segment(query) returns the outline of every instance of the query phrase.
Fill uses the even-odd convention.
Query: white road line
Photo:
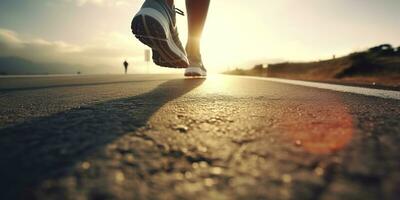
[[[348,93],[359,94],[363,95],[383,98],[390,99],[400,100],[400,91],[396,91],[379,89],[366,88],[362,87],[348,86],[334,84],[322,83],[311,82],[285,79],[273,78],[255,77],[239,76],[242,78],[269,81],[273,82],[284,83],[293,85],[297,85],[316,88],[336,91]]]

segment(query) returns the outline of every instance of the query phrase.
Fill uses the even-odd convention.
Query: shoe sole
[[[207,72],[203,71],[199,68],[190,67],[186,69],[184,76],[189,77],[203,77],[207,76]]]
[[[144,44],[150,47],[153,51],[153,59],[155,64],[166,67],[175,68],[187,68],[189,64],[188,60],[185,53],[176,45],[170,33],[169,25],[165,22],[167,21],[161,13],[154,9],[149,8],[145,8],[140,10],[138,14],[134,18],[132,22],[132,31],[136,38]]]

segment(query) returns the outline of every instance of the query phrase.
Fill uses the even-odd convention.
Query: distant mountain
[[[37,63],[23,58],[17,57],[0,57],[0,75],[28,75],[51,74],[75,74],[79,72],[87,74],[102,73],[106,73],[112,71],[108,67],[104,66],[94,68],[94,67],[79,65],[75,65],[60,63]]]

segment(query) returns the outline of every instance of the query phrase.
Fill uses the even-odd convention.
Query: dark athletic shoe
[[[202,62],[200,61],[196,62],[190,61],[190,63],[189,67],[185,70],[185,74],[184,75],[188,77],[203,77],[207,76],[207,71],[204,66]]]
[[[176,25],[176,13],[184,15],[182,11],[166,4],[165,0],[146,0],[142,7],[133,19],[131,26],[133,34],[143,43],[153,49],[153,60],[155,64],[166,67],[177,68],[186,68],[189,66],[189,62],[187,58],[186,53],[180,41]]]

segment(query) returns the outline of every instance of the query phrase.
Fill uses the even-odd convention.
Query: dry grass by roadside
[[[339,58],[314,62],[295,63],[287,62],[285,63],[271,64],[264,68],[263,65],[257,65],[253,68],[248,70],[237,69],[232,71],[225,72],[225,74],[255,76],[263,76],[290,79],[314,81],[331,82],[349,84],[355,84],[377,86],[387,86],[400,89],[400,50],[382,48],[382,46],[375,47],[363,52],[358,52]]]

